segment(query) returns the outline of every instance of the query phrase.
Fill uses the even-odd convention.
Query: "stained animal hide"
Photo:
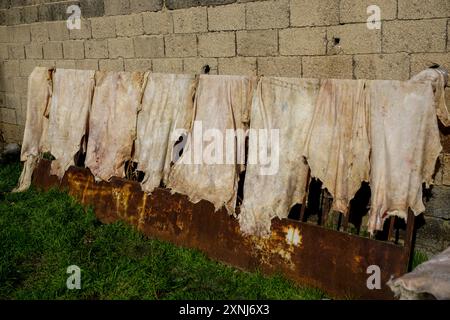
[[[25,161],[24,167],[19,180],[18,186],[12,191],[19,192],[27,190],[31,183],[32,174],[37,163],[39,154],[45,152],[49,151],[47,139],[48,121],[48,106],[50,102],[52,89],[51,69],[43,67],[36,67],[29,76],[28,83],[28,93],[26,120],[21,152],[21,161]]]
[[[416,267],[413,271],[402,276],[396,279],[392,279],[387,283],[396,296],[403,300],[407,300],[428,299],[430,295],[439,300],[450,300],[450,248],[447,248],[445,251],[431,258],[430,260],[423,263]]]
[[[369,161],[370,148],[368,127],[369,123],[369,113],[365,100],[365,80],[323,80],[321,86],[305,152],[305,156],[311,169],[311,176],[318,178],[333,197],[332,209],[347,214],[350,201],[359,189],[363,181],[368,181],[370,168]]]
[[[101,180],[108,181],[114,176],[123,178],[125,174],[124,166],[126,161],[130,160],[132,151],[133,142],[136,136],[136,126],[137,114],[142,98],[145,75],[139,72],[97,72],[95,77],[96,81],[89,123],[89,135],[87,148],[85,165],[89,168],[97,181]]]
[[[242,149],[244,148],[245,132],[252,95],[256,79],[242,76],[212,76],[200,75],[196,93],[194,107],[195,121],[181,156],[171,169],[168,180],[167,185],[174,192],[188,195],[191,201],[195,203],[203,199],[212,202],[217,210],[225,206],[229,213],[233,215],[235,207],[239,174],[244,162]],[[237,129],[244,133],[244,139],[227,139],[227,128],[233,135]],[[237,136],[242,137],[239,132]]]
[[[239,218],[240,228],[243,233],[266,237],[270,235],[271,220],[275,217],[282,219],[287,217],[292,206],[297,203],[304,203],[309,169],[303,155],[319,91],[319,80],[279,78],[262,78],[253,99],[251,114],[251,132],[249,136],[248,160],[244,188],[244,197]],[[269,136],[279,133],[279,141],[268,139],[268,153],[272,153],[272,160],[278,161],[278,165],[270,164],[274,170],[266,170],[269,162],[262,159],[261,155],[265,153],[265,142],[264,131]]]
[[[143,191],[150,193],[154,188],[159,186],[162,179],[166,184],[172,158],[172,148],[175,143],[177,138],[174,134],[176,129],[186,129],[183,131],[188,131],[192,121],[193,113],[193,99],[195,91],[195,76],[187,75],[163,74],[153,73],[149,75],[143,98],[141,111],[138,113],[137,128],[137,137],[135,147],[135,161],[139,163],[137,169],[145,173],[144,178],[141,184]]]
[[[398,216],[406,220],[409,207],[417,215],[422,213],[425,209],[422,199],[422,183],[431,184],[437,158],[442,149],[440,141],[431,83],[390,81],[371,81],[367,84],[369,91],[369,101],[371,113],[371,171],[370,175],[371,197],[371,205],[369,215],[369,232],[382,229],[385,219],[389,216]]]
[[[439,119],[443,125],[447,127],[450,126],[450,114],[446,105],[445,98],[445,86],[446,80],[444,74],[438,69],[434,69],[430,68],[423,71],[411,78],[410,81],[428,81],[432,84],[435,96],[435,102],[436,112]]]
[[[48,136],[51,154],[55,157],[51,164],[51,174],[56,175],[61,179],[68,168],[74,164],[74,157],[80,150],[80,146],[82,139],[86,132],[89,110],[91,106],[92,95],[95,82],[95,71],[56,69],[53,75],[53,93],[50,111],[50,119],[48,132]]]

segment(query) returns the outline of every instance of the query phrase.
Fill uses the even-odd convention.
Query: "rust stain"
[[[143,193],[142,196],[141,204],[139,212],[140,212],[139,216],[138,229],[141,230],[143,229],[143,226],[145,222],[145,218],[147,199],[148,198],[147,194]]]
[[[300,284],[318,287],[334,297],[346,297],[350,292],[354,298],[375,299],[393,299],[392,292],[384,285],[392,275],[400,275],[406,272],[409,259],[409,248],[390,243],[372,240],[324,228],[320,226],[284,219],[273,219],[271,236],[266,239],[241,235],[237,220],[222,209],[216,212],[212,204],[203,200],[195,204],[188,201],[188,197],[178,194],[171,194],[169,190],[158,188],[150,195],[143,193],[138,182],[113,178],[110,183],[102,182],[95,183],[88,169],[71,167],[60,182],[57,177],[50,175],[50,161],[41,160],[33,175],[33,184],[39,188],[46,189],[56,186],[66,189],[76,198],[84,204],[93,206],[96,214],[100,221],[107,223],[122,219],[133,225],[146,235],[179,245],[201,250],[212,258],[237,267],[251,271],[257,268],[268,274],[281,273]],[[381,290],[368,290],[366,284],[367,276],[366,271],[368,266],[373,264],[382,266],[382,279],[383,286]]]

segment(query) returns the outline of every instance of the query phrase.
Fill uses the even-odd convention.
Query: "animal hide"
[[[438,69],[430,68],[421,72],[410,79],[410,81],[428,81],[432,84],[435,96],[435,102],[436,112],[439,119],[443,125],[447,127],[450,126],[450,114],[447,108],[445,100],[445,88],[446,80],[444,74]]]
[[[41,153],[49,151],[47,139],[48,121],[48,106],[51,100],[52,88],[52,83],[51,76],[52,70],[44,67],[36,67],[29,76],[28,83],[28,93],[26,120],[21,152],[21,161],[25,161],[23,170],[19,179],[18,185],[12,192],[21,192],[27,190],[31,184],[32,173],[37,164],[39,155]]]
[[[53,93],[50,111],[48,138],[51,153],[55,158],[51,164],[51,174],[56,175],[61,179],[68,168],[74,164],[74,157],[80,149],[82,138],[85,136],[89,112],[91,105],[92,95],[95,82],[95,71],[60,69],[56,69],[53,74]]]
[[[265,237],[270,235],[271,221],[275,216],[281,219],[287,217],[292,206],[297,203],[304,203],[309,169],[303,155],[319,91],[319,80],[284,78],[262,78],[253,99],[251,114],[251,131],[249,137],[248,161],[244,186],[244,197],[239,218],[240,228],[243,233]],[[261,157],[265,151],[275,156],[271,157],[272,161],[266,161]],[[274,135],[278,135],[278,141],[265,138]],[[277,169],[266,171],[269,165]],[[273,161],[279,162],[274,167]]]
[[[408,208],[412,210],[416,216],[425,210],[422,198],[422,183],[431,184],[437,158],[442,148],[440,142],[432,87],[430,83],[390,81],[369,81],[368,86],[368,96],[371,113],[371,131],[370,135],[371,145],[371,171],[370,175],[371,203],[369,214],[369,232],[382,229],[385,219],[389,216],[398,216],[406,220]]]
[[[350,201],[359,189],[363,181],[368,181],[370,168],[369,161],[370,148],[368,126],[369,128],[369,112],[367,108],[365,94],[365,80],[322,80],[314,116],[311,127],[306,148],[305,155],[311,170],[311,176],[318,178],[333,197],[332,209],[347,214]]]
[[[114,176],[123,178],[125,175],[125,162],[131,159],[133,142],[136,136],[136,128],[137,114],[142,98],[145,75],[139,72],[96,72],[96,81],[89,123],[89,133],[85,164],[91,171],[97,181],[101,180],[108,181]]]
[[[212,202],[217,210],[224,205],[230,214],[234,214],[237,192],[239,173],[243,168],[244,160],[242,151],[247,127],[249,108],[256,79],[242,76],[222,76],[200,75],[194,105],[194,123],[180,159],[175,163],[169,175],[167,185],[174,192],[188,195],[191,201],[195,203],[203,199]],[[237,132],[238,138],[227,139],[227,131],[233,135],[239,130],[244,133],[244,138]]]
[[[430,260],[423,263],[416,267],[413,271],[402,276],[396,279],[392,279],[387,283],[396,296],[403,300],[409,300],[426,299],[430,298],[430,294],[434,298],[440,300],[450,300],[450,248],[447,248],[445,251],[431,258]]]
[[[174,136],[175,129],[183,129],[188,130],[191,124],[193,115],[193,99],[195,91],[195,76],[187,75],[165,74],[159,74],[153,73],[149,75],[147,85],[145,89],[142,104],[142,108],[138,114],[137,127],[137,137],[135,145],[135,161],[139,163],[137,169],[144,172],[144,178],[141,184],[143,191],[150,193],[158,186],[162,180],[166,183],[170,168],[172,157],[172,148],[178,137]]]

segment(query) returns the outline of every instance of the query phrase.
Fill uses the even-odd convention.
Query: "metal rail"
[[[272,225],[272,236],[266,239],[241,235],[237,220],[227,214],[225,210],[215,212],[212,204],[204,200],[196,204],[189,202],[186,196],[176,194],[172,195],[167,189],[158,188],[150,196],[142,192],[139,182],[115,178],[108,182],[96,183],[89,170],[77,167],[71,167],[60,182],[57,177],[50,175],[50,161],[41,160],[33,175],[33,184],[44,190],[55,186],[66,190],[83,204],[92,206],[98,218],[105,223],[123,220],[133,225],[147,236],[171,242],[181,246],[199,249],[212,258],[249,271],[258,269],[268,274],[279,273],[303,285],[313,286],[322,289],[335,298],[392,299],[393,295],[385,284],[392,275],[397,276],[407,272],[409,263],[414,233],[414,215],[409,215],[402,245],[389,241],[395,226],[391,222],[385,242],[325,227],[329,199],[322,194],[322,217],[317,224],[290,219],[274,219]],[[380,266],[382,289],[368,289],[367,284],[368,275],[367,270],[370,265]],[[307,208],[299,211],[301,217],[306,215]]]

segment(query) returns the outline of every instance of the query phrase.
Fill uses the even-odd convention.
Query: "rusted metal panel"
[[[337,298],[392,299],[393,295],[385,284],[392,275],[398,276],[406,272],[409,259],[409,247],[370,239],[328,229],[319,226],[288,219],[274,219],[272,226],[272,236],[268,239],[244,236],[240,232],[237,220],[227,214],[225,210],[214,211],[213,205],[205,200],[193,205],[184,195],[172,194],[167,190],[160,188],[150,195],[142,192],[139,183],[122,179],[114,179],[110,182],[95,182],[93,177],[87,169],[73,167],[69,169],[61,182],[54,176],[49,175],[50,162],[42,160],[35,172],[33,179],[35,185],[44,189],[56,186],[67,188],[69,193],[85,205],[91,205],[102,222],[107,223],[122,219],[135,226],[147,236],[168,241],[181,246],[200,249],[212,258],[249,271],[259,268],[266,273],[279,273],[301,284],[317,287]],[[382,290],[368,290],[366,283],[369,276],[366,272],[369,265],[378,265],[381,269]]]

